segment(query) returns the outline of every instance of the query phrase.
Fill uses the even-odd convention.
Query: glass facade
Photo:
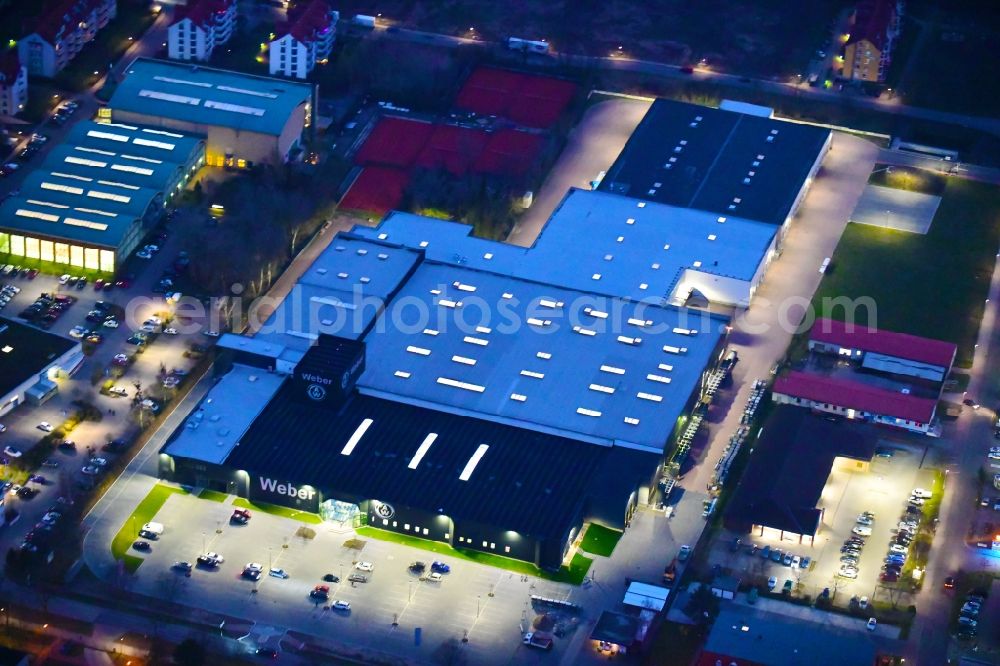
[[[0,254],[5,254],[48,262],[110,273],[115,272],[115,252],[111,250],[82,246],[4,232],[0,232]]]

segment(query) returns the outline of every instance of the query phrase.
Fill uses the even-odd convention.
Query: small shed
[[[714,596],[723,599],[732,600],[736,597],[741,580],[732,576],[718,575],[712,582],[711,587],[711,591]]]

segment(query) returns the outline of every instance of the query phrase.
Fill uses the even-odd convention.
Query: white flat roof
[[[234,364],[231,370],[215,384],[197,407],[190,413],[164,451],[168,454],[215,464],[222,464],[254,420],[276,393],[286,376],[268,372],[259,368]]]
[[[661,451],[696,387],[728,320],[702,312],[605,297],[471,269],[424,261],[366,336],[366,369],[358,384],[363,392],[457,413],[464,413],[602,444]]]
[[[424,218],[409,214],[394,213],[376,228],[354,228],[356,234],[425,250],[430,259],[492,271],[594,293],[633,298],[669,298],[680,274],[687,269],[750,282],[766,257],[778,228],[774,225],[740,218],[634,199],[609,193],[572,189],[548,221],[534,245],[528,249],[472,237],[469,225]]]

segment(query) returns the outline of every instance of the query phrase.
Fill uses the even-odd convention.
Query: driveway
[[[507,239],[508,243],[524,247],[531,246],[552,214],[572,187],[590,189],[590,182],[596,178],[600,172],[609,169],[652,102],[622,97],[598,102],[589,108],[580,123],[573,129],[559,158],[534,198],[534,203],[512,230]]]

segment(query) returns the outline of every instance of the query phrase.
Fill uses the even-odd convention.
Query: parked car
[[[871,536],[872,532],[872,528],[865,526],[856,526],[852,529],[852,533],[856,534],[860,536]]]

